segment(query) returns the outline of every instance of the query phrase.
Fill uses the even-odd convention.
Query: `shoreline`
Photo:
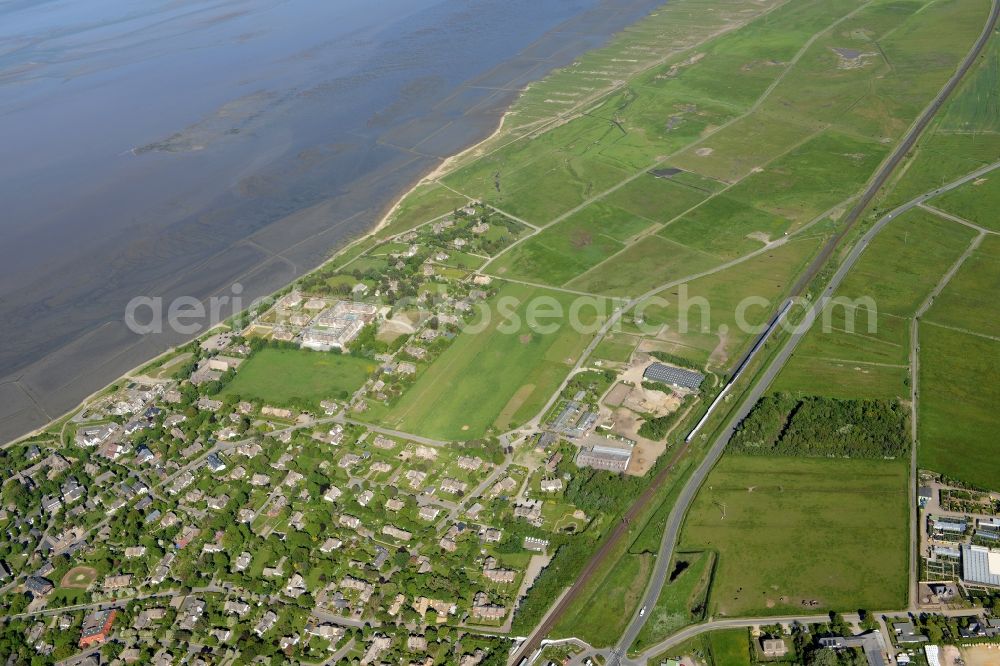
[[[497,120],[496,126],[490,134],[441,160],[435,167],[417,179],[390,204],[370,229],[347,242],[335,250],[324,260],[299,276],[262,297],[266,299],[287,288],[302,278],[323,268],[354,247],[372,238],[387,227],[392,217],[399,209],[404,200],[422,185],[435,180],[447,174],[457,161],[500,135],[513,108],[532,84],[571,64],[579,57],[600,47],[580,52],[571,62],[549,70],[544,76],[523,86],[518,90]],[[152,357],[127,370],[78,401],[75,405],[32,430],[21,434],[0,444],[0,449],[5,449],[43,434],[62,420],[66,419],[118,383],[136,377],[139,370],[177,352],[180,347],[203,338],[228,327],[224,322],[220,322],[197,333],[181,344],[173,345]],[[620,29],[605,35],[609,41],[622,30]]]

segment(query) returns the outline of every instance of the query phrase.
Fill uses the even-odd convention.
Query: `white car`
[[[644,606],[640,609],[639,616],[640,618],[644,616],[648,607]]]

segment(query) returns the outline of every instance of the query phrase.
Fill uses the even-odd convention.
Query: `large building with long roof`
[[[963,544],[961,548],[962,572],[962,580],[965,585],[976,587],[995,587],[1000,588],[1000,551],[982,546]]]

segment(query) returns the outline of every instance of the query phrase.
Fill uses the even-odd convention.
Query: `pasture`
[[[637,311],[643,319],[645,331],[666,325],[655,337],[672,346],[664,349],[701,365],[707,362],[713,367],[727,369],[754,337],[753,328],[767,322],[778,309],[796,274],[804,268],[819,246],[820,237],[797,238],[742,263],[665,291],[639,304]]]
[[[333,352],[319,352],[306,350],[265,348],[256,353],[241,365],[235,377],[222,391],[223,396],[235,395],[245,399],[259,400],[272,405],[288,405],[294,403],[318,404],[321,400],[335,398],[344,399],[354,393],[364,382],[377,365],[376,361]]]
[[[1000,475],[1000,461],[995,434],[996,428],[996,407],[1000,399],[1000,388],[993,379],[1000,375],[1000,341],[949,329],[925,321],[920,324],[920,357],[918,431],[918,459],[919,465],[981,488],[995,489]]]
[[[985,335],[996,336],[1000,330],[1000,308],[996,308],[996,299],[1000,289],[1000,236],[986,236],[978,248],[973,252],[937,298],[924,317],[927,321],[945,324]]]
[[[707,612],[717,617],[790,614],[834,609],[844,611],[865,608],[899,608],[906,604],[908,523],[908,463],[901,461],[724,456],[711,473],[689,511],[680,540],[684,550],[713,550],[719,554]]]
[[[991,230],[1000,232],[1000,216],[996,215],[1000,207],[1000,169],[965,184],[954,190],[934,199],[929,203],[940,209]]]
[[[845,302],[831,305],[802,340],[794,355],[774,383],[777,390],[836,397],[906,397],[909,391],[906,384],[909,362],[909,321],[928,294],[968,246],[975,234],[971,229],[914,208],[893,221],[874,239],[834,295]],[[870,299],[875,309],[870,308],[860,299]]]

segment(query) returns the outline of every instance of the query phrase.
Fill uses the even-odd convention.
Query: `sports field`
[[[688,514],[681,537],[681,549],[714,549],[719,556],[709,602],[710,616],[749,616],[873,608],[898,608],[906,605],[908,493],[908,464],[899,461],[847,460],[725,456],[711,473]]]
[[[343,354],[310,351],[306,350],[265,348],[241,365],[235,377],[222,391],[222,395],[237,395],[243,398],[259,400],[272,405],[283,405],[295,402],[316,405],[321,400],[335,398],[344,399],[354,393],[364,382],[377,365],[374,361]]]
[[[534,325],[528,320],[529,309],[543,297],[548,304],[561,307],[568,315],[574,296],[567,294],[508,282],[491,302],[489,323],[480,332],[462,332],[441,355],[391,407],[375,404],[363,417],[390,427],[426,436],[450,440],[466,440],[481,437],[493,426],[502,431],[524,422],[540,410],[576,361],[593,334],[580,334],[564,320],[538,318]],[[593,327],[596,317],[593,307],[580,310],[580,321]],[[556,324],[553,331],[546,331],[549,324]]]

